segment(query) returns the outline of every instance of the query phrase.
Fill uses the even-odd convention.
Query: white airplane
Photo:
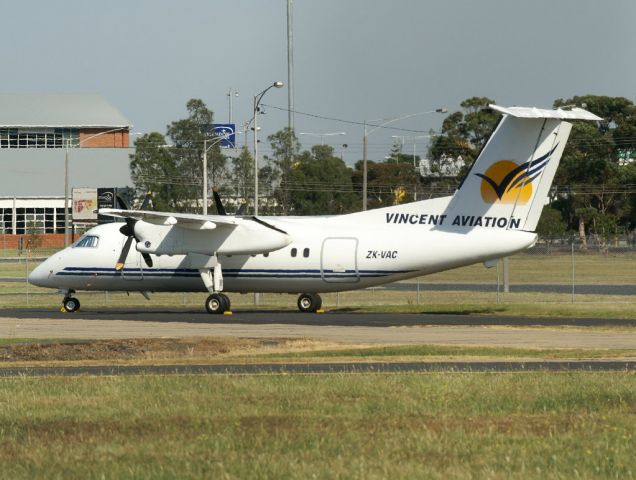
[[[77,290],[138,291],[148,298],[148,292],[210,292],[204,304],[209,313],[222,313],[230,310],[230,300],[223,292],[276,292],[299,293],[298,308],[304,312],[314,312],[322,307],[319,293],[360,289],[481,262],[493,267],[497,259],[531,248],[537,240],[535,230],[571,129],[570,120],[601,121],[600,117],[579,108],[567,111],[490,105],[504,116],[453,196],[337,216],[277,217],[184,214],[114,209],[100,209],[99,214],[126,219],[126,223],[109,223],[92,228],[73,245],[53,255],[37,267],[28,278],[31,284],[59,289],[64,296],[62,310],[75,312],[81,304],[73,295]]]

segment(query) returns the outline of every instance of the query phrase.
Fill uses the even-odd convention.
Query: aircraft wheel
[[[73,297],[67,297],[63,299],[63,310],[70,313],[79,310],[80,306],[80,304],[79,300]]]
[[[222,293],[217,294],[222,297],[225,302],[225,310],[227,311],[231,310],[231,303],[230,298],[226,295]]]
[[[315,312],[321,308],[322,302],[321,297],[317,294],[304,293],[299,296],[297,304],[300,311],[305,313],[310,312]]]
[[[213,314],[221,314],[227,310],[229,306],[229,299],[225,295],[217,293],[213,293],[207,297],[205,304],[207,312]]]

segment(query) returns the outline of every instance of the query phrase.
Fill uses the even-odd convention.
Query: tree
[[[167,135],[171,140],[173,145],[167,148],[166,139],[161,133],[155,132],[140,137],[135,143],[136,151],[130,157],[131,174],[137,195],[141,196],[151,190],[154,195],[153,202],[156,209],[180,212],[192,212],[201,207],[204,140],[208,140],[208,184],[212,186],[221,186],[226,173],[225,166],[226,158],[222,155],[218,145],[209,146],[215,141],[212,134],[213,112],[207,108],[204,102],[198,99],[190,99],[186,105],[188,117],[174,122],[167,126]]]
[[[292,167],[295,162],[300,151],[301,146],[293,130],[287,127],[267,137],[272,149],[272,157],[273,165],[277,170],[277,175],[280,182],[274,193],[281,214],[286,215],[290,212],[291,202],[289,190],[285,185],[290,182],[292,171]]]
[[[417,170],[413,168],[412,164],[387,162],[377,163],[368,160],[367,165],[367,175],[368,207],[370,209],[400,204],[414,199],[412,194],[420,184],[420,176]],[[362,161],[358,161],[355,166],[353,177],[354,184],[357,191],[361,191],[363,166]]]
[[[165,138],[161,133],[153,132],[139,137],[135,143],[135,153],[130,155],[131,161],[130,166],[132,179],[135,186],[135,197],[140,198],[148,192],[153,192],[153,205],[157,210],[166,211],[186,211],[188,205],[191,201],[190,190],[183,185],[181,175],[169,149],[165,147],[166,143]]]
[[[551,247],[554,239],[562,236],[566,231],[567,226],[560,211],[554,208],[548,207],[547,206],[543,208],[536,230],[536,232],[540,237],[541,239],[545,241],[548,247],[548,254],[551,254]]]
[[[434,135],[428,153],[432,170],[438,169],[440,171],[452,164],[451,170],[456,170],[455,164],[463,164],[456,176],[431,176],[424,179],[424,184],[432,190],[447,190],[458,186],[460,181],[464,178],[477,156],[496,127],[501,115],[488,107],[495,102],[487,97],[471,97],[460,104],[462,111],[457,111],[450,114],[443,120],[441,135]]]
[[[172,141],[174,145],[172,152],[174,162],[181,174],[191,179],[202,179],[203,164],[202,162],[205,144],[207,138],[208,185],[219,188],[226,173],[225,167],[226,159],[221,153],[218,143],[213,135],[212,129],[213,119],[213,112],[207,108],[204,102],[199,99],[190,99],[186,105],[189,117],[173,122],[167,126],[167,135]],[[191,199],[196,201],[196,205],[200,204],[199,200],[202,196],[196,185],[191,185],[190,191]]]
[[[632,229],[635,223],[633,206],[630,200],[628,191],[622,186],[636,183],[636,166],[620,164],[621,152],[636,150],[636,107],[630,100],[620,97],[612,97],[588,95],[573,97],[569,99],[557,99],[554,103],[555,107],[574,104],[582,105],[605,120],[596,124],[589,122],[574,122],[568,143],[563,154],[560,167],[557,171],[555,182],[561,195],[565,200],[562,204],[563,210],[569,214],[569,220],[572,225],[576,224],[582,244],[582,248],[587,248],[586,229],[598,236],[615,229],[611,225],[625,225]]]
[[[254,160],[247,147],[243,147],[239,156],[232,159],[232,185],[234,192],[233,192],[242,203],[249,203],[254,190]]]
[[[359,197],[353,192],[352,177],[352,172],[339,157],[335,157],[333,147],[324,145],[315,145],[310,150],[302,153],[292,167],[290,175],[290,181],[286,183],[293,213],[301,215],[313,215],[340,214],[355,211],[359,203]]]
[[[461,155],[467,165],[471,165],[498,123],[501,115],[488,107],[494,101],[486,97],[471,97],[460,104],[463,110],[455,112],[447,116],[443,121],[441,135],[433,137],[429,153],[430,158],[437,160],[444,156],[455,157]]]

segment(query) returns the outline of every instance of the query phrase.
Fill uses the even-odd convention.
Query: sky
[[[350,164],[362,157],[363,121],[372,122],[442,108],[454,111],[465,98],[485,95],[499,104],[550,107],[555,99],[587,94],[623,96],[635,101],[636,63],[632,61],[636,3],[631,0],[479,0],[293,0],[295,131],[316,134],[347,132],[343,135],[323,137]],[[66,0],[57,3],[38,0],[31,2],[2,2],[3,27],[0,31],[1,92],[88,92],[101,94],[134,124],[134,132],[163,132],[169,122],[186,117],[185,103],[191,98],[200,98],[214,111],[216,122],[228,121],[228,89],[240,92],[232,103],[236,124],[252,118],[253,96],[277,80],[287,82],[287,0],[112,0],[105,2]],[[394,135],[419,136],[441,128],[442,114],[423,114],[390,124],[403,130],[380,128],[369,135],[369,160],[382,161],[389,153]],[[287,125],[287,88],[269,90],[263,101],[267,113],[259,118],[263,138]],[[405,138],[404,153],[424,153],[428,139]],[[318,136],[299,135],[305,149],[321,141]]]

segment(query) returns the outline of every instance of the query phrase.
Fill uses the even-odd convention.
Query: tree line
[[[636,156],[636,106],[627,98],[588,95],[554,100],[554,107],[582,106],[603,118],[603,122],[575,122],[550,194],[550,205],[545,207],[538,229],[544,236],[559,236],[569,231],[577,233],[584,245],[589,235],[606,238],[633,231],[636,225],[636,163],[630,160]],[[153,132],[137,138],[135,153],[130,156],[131,175],[138,197],[148,191],[152,191],[156,210],[201,212],[202,162],[204,145],[208,147],[208,184],[216,188],[235,211],[243,203],[245,213],[253,207],[254,181],[254,161],[251,152],[245,146],[229,158],[212,140],[213,113],[201,99],[191,99],[186,104],[187,118],[170,122],[165,133]],[[472,97],[460,103],[461,109],[445,116],[440,133],[431,132],[431,140],[426,156],[430,167],[424,176],[419,173],[420,156],[403,154],[399,144],[393,146],[385,162],[368,161],[368,209],[396,205],[420,199],[453,194],[501,118],[487,106],[495,100],[484,97]],[[362,159],[350,169],[330,146],[320,144],[303,151],[294,131],[285,128],[267,137],[272,152],[263,158],[259,170],[259,212],[263,214],[292,215],[318,215],[341,214],[360,210],[362,203]],[[447,174],[450,164],[460,170],[452,175]]]

